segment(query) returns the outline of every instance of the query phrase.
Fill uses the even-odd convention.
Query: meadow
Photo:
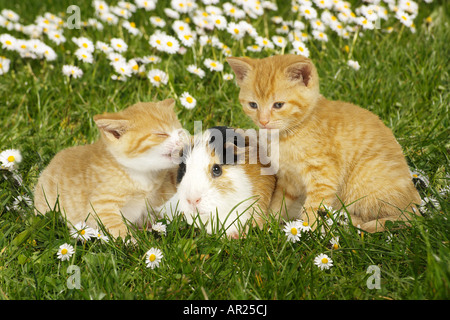
[[[283,300],[371,300],[448,299],[450,295],[449,202],[450,193],[449,134],[449,66],[450,48],[449,1],[423,1],[383,0],[343,2],[339,0],[287,1],[140,1],[12,1],[0,0],[0,299],[46,299]],[[405,226],[395,222],[383,233],[367,234],[355,227],[324,220],[316,231],[303,231],[298,242],[290,241],[281,222],[271,218],[262,230],[251,228],[246,238],[230,240],[189,225],[180,216],[173,221],[159,220],[166,231],[134,230],[135,243],[93,237],[85,241],[72,237],[58,210],[36,217],[33,212],[33,189],[40,173],[59,150],[72,146],[91,143],[98,138],[98,131],[92,119],[95,114],[117,111],[137,102],[175,98],[177,114],[184,128],[192,132],[195,121],[202,121],[203,128],[219,125],[247,128],[255,127],[243,112],[238,100],[238,88],[225,58],[229,56],[263,57],[291,52],[310,56],[318,69],[322,94],[327,98],[351,102],[376,113],[393,132],[404,151],[415,183],[423,200],[420,215]],[[148,267],[147,251],[158,248],[162,254],[159,265]],[[62,244],[73,246],[74,253],[61,260],[58,255]],[[321,269],[314,261],[322,253],[334,263]]]

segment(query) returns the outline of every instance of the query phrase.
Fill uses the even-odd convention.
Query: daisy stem
[[[402,26],[398,35],[397,39],[397,43],[398,43],[402,35],[405,25],[403,23]]]
[[[355,46],[359,33],[359,26],[358,29],[357,29],[353,38],[352,43],[349,54],[347,60],[351,59],[353,52],[353,50]]]

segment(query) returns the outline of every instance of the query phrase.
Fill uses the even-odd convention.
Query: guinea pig
[[[173,213],[178,211],[183,214],[189,224],[204,225],[209,234],[223,232],[230,238],[238,238],[247,232],[241,228],[252,218],[251,224],[261,227],[264,221],[264,215],[268,213],[270,201],[274,190],[276,179],[274,174],[264,174],[263,168],[267,166],[260,161],[261,157],[259,152],[262,147],[258,142],[257,138],[241,134],[235,129],[221,126],[208,129],[202,134],[196,135],[184,149],[178,170],[177,183],[177,193],[164,205],[166,215],[170,218]]]

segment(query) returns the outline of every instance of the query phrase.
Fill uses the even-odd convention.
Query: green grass
[[[132,18],[147,32],[141,40],[132,37],[120,28],[105,25],[104,32],[87,29],[63,31],[68,42],[60,46],[51,45],[58,54],[58,61],[48,62],[21,59],[17,54],[1,50],[0,54],[11,59],[11,70],[0,78],[0,151],[10,148],[20,149],[24,159],[17,170],[24,182],[17,184],[6,170],[0,173],[0,299],[313,299],[448,299],[450,295],[449,197],[438,192],[449,183],[449,66],[449,6],[447,1],[436,1],[432,4],[421,4],[414,34],[394,22],[394,32],[389,34],[379,30],[366,32],[354,42],[329,35],[330,41],[324,45],[315,41],[308,43],[312,59],[318,68],[323,96],[353,102],[376,113],[392,130],[402,146],[410,167],[423,170],[429,178],[430,186],[420,189],[421,197],[435,197],[442,209],[430,209],[427,215],[415,219],[410,227],[361,236],[355,228],[334,228],[321,237],[319,231],[303,235],[300,242],[289,243],[278,221],[270,220],[262,230],[251,229],[246,239],[230,240],[207,234],[179,219],[167,224],[167,234],[162,236],[146,231],[135,231],[136,245],[126,245],[120,241],[80,243],[72,240],[57,211],[36,218],[25,204],[18,210],[9,210],[18,194],[32,197],[32,191],[40,172],[60,149],[96,141],[98,132],[91,118],[97,113],[120,110],[138,101],[160,100],[169,97],[177,98],[184,90],[189,92],[198,100],[194,110],[186,110],[177,102],[177,113],[184,127],[192,132],[194,120],[202,120],[204,129],[215,124],[246,128],[254,126],[242,111],[237,98],[238,88],[233,81],[223,81],[220,73],[207,72],[204,79],[196,78],[184,69],[196,60],[199,66],[205,57],[224,59],[218,50],[205,47],[200,57],[198,47],[182,56],[161,55],[162,61],[157,67],[169,73],[170,84],[156,89],[146,80],[133,78],[124,83],[110,80],[112,69],[100,54],[95,57],[97,64],[91,65],[78,63],[72,53],[76,47],[70,40],[72,36],[86,36],[96,40],[105,40],[116,36],[123,37],[129,46],[127,57],[150,55],[148,36],[153,32],[148,22],[149,13],[138,11]],[[25,24],[32,23],[38,14],[66,12],[69,1],[11,2],[0,0],[0,8],[8,8],[17,12]],[[144,255],[152,246],[161,249],[164,257],[160,267],[153,270],[145,267]],[[84,70],[84,77],[69,82],[62,76],[61,69],[66,62],[76,64]],[[67,269],[71,264],[80,267],[81,289],[69,290]],[[66,242],[75,246],[76,252],[69,262],[56,259],[57,247]],[[372,265],[379,266],[381,273],[380,289],[369,289],[367,268]],[[327,253],[335,264],[330,270],[322,271],[312,262],[318,253]],[[251,21],[262,34],[270,22],[272,14]],[[361,69],[356,72],[345,64],[350,54],[343,49],[348,45],[353,59],[359,61]],[[233,55],[242,55],[242,43],[229,42]],[[332,250],[328,244],[332,236],[340,236],[340,249]],[[90,2],[80,4],[83,14],[92,16]],[[279,15],[292,19],[292,13],[280,4]],[[245,53],[253,57],[264,57],[276,52],[264,51],[260,53]],[[22,33],[0,29],[0,34],[8,32],[19,38],[27,38]],[[427,16],[432,16],[433,26],[423,22]],[[161,6],[153,14],[164,16]],[[219,33],[220,39],[225,42],[224,33]],[[232,72],[226,64],[224,72]]]

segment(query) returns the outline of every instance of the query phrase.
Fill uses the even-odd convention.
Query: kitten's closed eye
[[[169,136],[169,134],[164,132],[152,132],[153,135],[159,138],[168,138]]]

